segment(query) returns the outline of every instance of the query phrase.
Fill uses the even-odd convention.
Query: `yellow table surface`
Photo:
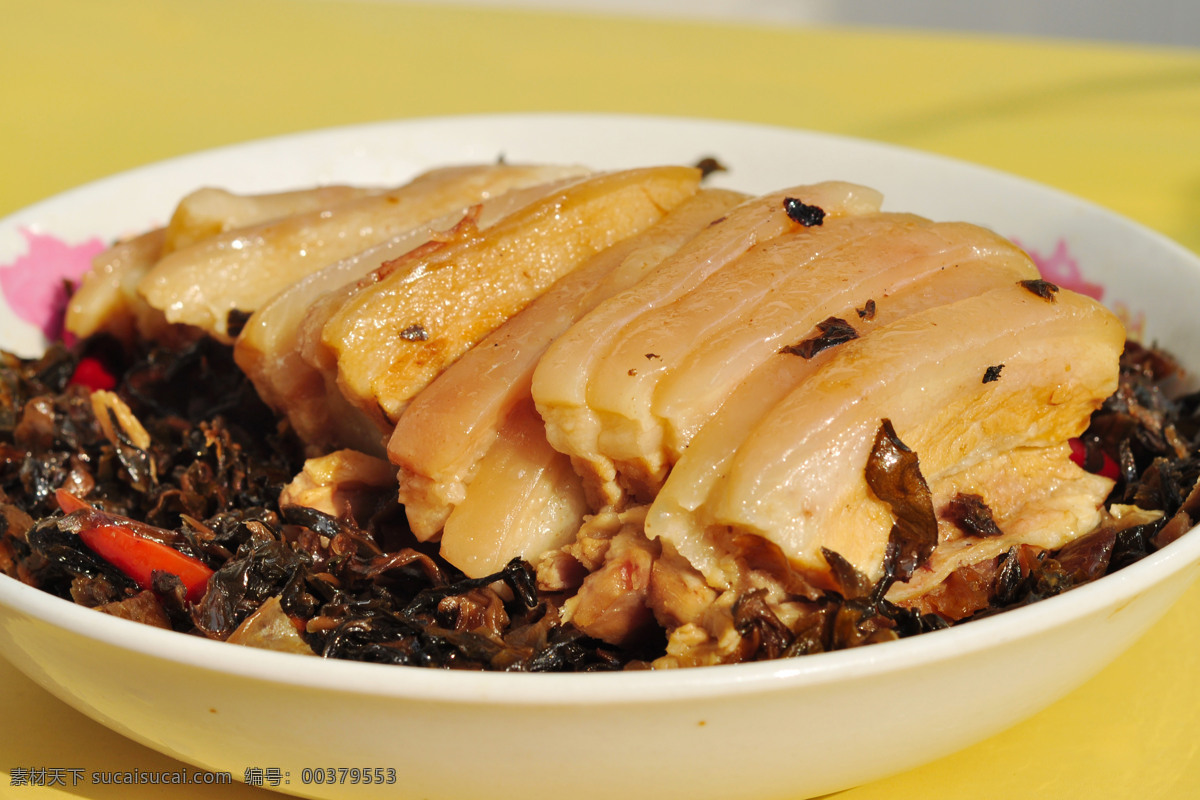
[[[461,113],[582,110],[714,117],[784,125],[889,141],[975,161],[1041,181],[1116,210],[1200,252],[1200,51],[920,33],[674,22],[342,0],[208,0],[204,2],[53,0],[32,3],[1,0],[0,19],[0,216],[83,182],[166,157],[268,135],[375,120]],[[1102,673],[1054,705],[1006,732],[917,770],[837,794],[845,800],[960,797],[1194,798],[1200,795],[1200,586],[1196,586],[1149,634]],[[13,769],[172,770],[182,765],[108,731],[54,699],[0,658],[0,797],[236,798],[268,795],[250,787],[118,787],[83,781],[66,788],[13,786]]]

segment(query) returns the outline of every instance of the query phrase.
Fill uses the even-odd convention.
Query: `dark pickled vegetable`
[[[996,523],[990,510],[981,496],[975,494],[959,493],[942,510],[942,517],[951,522],[967,536],[976,537],[999,536],[1002,532]]]
[[[825,216],[824,210],[817,206],[806,204],[797,198],[788,197],[784,201],[784,209],[789,218],[795,222],[805,227],[822,226]]]
[[[400,332],[400,337],[406,341],[415,342],[422,342],[428,340],[429,336],[427,329],[423,326],[419,324],[414,324],[407,327]]]
[[[811,359],[820,352],[858,338],[858,333],[846,320],[836,317],[830,317],[817,324],[815,332],[807,338],[799,343],[782,348],[779,352],[799,356],[806,359]]]
[[[494,576],[470,580],[418,546],[398,515],[380,514],[365,527],[308,508],[278,505],[279,491],[303,465],[301,448],[261,403],[232,361],[228,348],[204,339],[181,352],[151,351],[124,359],[112,382],[76,381],[83,353],[56,347],[36,362],[6,357],[0,369],[0,489],[0,566],[6,574],[75,602],[129,619],[223,640],[273,597],[315,652],[330,657],[452,668],[548,671],[621,669],[631,658],[558,622],[557,607],[538,595],[530,565],[516,561]],[[135,545],[167,548],[176,562],[150,561],[134,580],[110,544],[87,544],[90,533],[107,529]],[[194,575],[178,564],[201,564],[213,573],[197,593]],[[111,388],[119,400],[93,406],[92,391]],[[85,499],[61,513],[54,495]],[[141,448],[129,427],[143,427],[150,443]],[[136,422],[120,417],[126,407]],[[99,406],[109,419],[95,417]]]
[[[866,468],[866,483],[878,498],[889,505],[896,520],[890,533],[885,562],[885,572],[896,580],[905,581],[929,558],[937,544],[938,527],[931,492],[921,472],[917,455],[899,439],[890,421],[886,419],[881,422]]]
[[[700,170],[702,178],[706,178],[715,173],[727,171],[727,168],[715,157],[707,156],[699,159],[694,166]]]
[[[1048,281],[1041,279],[1033,279],[1020,281],[1020,285],[1039,297],[1048,301],[1052,302],[1056,299],[1056,295],[1059,290],[1058,286]]]

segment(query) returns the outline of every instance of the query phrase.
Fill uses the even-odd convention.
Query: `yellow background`
[[[0,0],[0,215],[84,182],[162,158],[258,137],[357,122],[461,113],[584,110],[711,117],[777,124],[882,140],[964,158],[1032,178],[1110,207],[1200,252],[1200,51],[922,33],[667,22],[344,0],[227,0],[183,1]],[[1061,702],[1001,735],[920,769],[837,795],[846,800],[960,797],[1192,798],[1200,792],[1200,589],[1196,587],[1131,651]],[[53,796],[194,798],[267,796],[256,789],[175,787],[142,792],[83,784],[67,791],[10,786],[9,769],[35,766],[127,770],[177,769],[180,765],[105,730],[52,698],[0,659],[0,796],[38,799]]]

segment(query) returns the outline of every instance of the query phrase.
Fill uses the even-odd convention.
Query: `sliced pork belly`
[[[137,292],[138,281],[161,257],[166,229],[159,228],[115,244],[95,257],[89,270],[68,302],[63,327],[81,339],[103,332],[130,343],[145,329],[167,324],[161,313],[149,307]]]
[[[654,389],[649,414],[661,423],[668,461],[676,461],[700,428],[711,418],[735,387],[780,349],[795,345],[830,318],[845,319],[852,327],[869,329],[917,309],[988,288],[1006,280],[1012,282],[1040,277],[1028,256],[1009,241],[985,229],[965,223],[936,223],[906,215],[879,215],[887,218],[864,236],[837,249],[799,275],[788,275],[766,293],[740,318],[727,313],[703,340],[694,341],[676,368],[664,372]],[[780,247],[768,259],[790,265],[788,248]],[[699,307],[713,300],[711,295],[706,299],[697,297]]]
[[[611,460],[599,454],[598,441],[601,428],[599,413],[589,406],[590,375],[605,356],[616,334],[634,319],[667,305],[702,282],[705,278],[760,244],[819,220],[810,213],[818,208],[827,219],[878,212],[882,197],[877,191],[853,184],[832,182],[796,187],[746,201],[688,243],[639,284],[601,304],[556,340],[541,359],[534,373],[532,392],[554,447],[571,455],[575,468],[584,478],[592,505],[597,508],[621,502],[623,494],[616,482]]]
[[[746,197],[726,190],[702,190],[678,206],[646,231],[598,253],[586,263],[554,284],[550,289],[453,363],[411,402],[398,421],[389,441],[388,456],[399,468],[399,498],[405,508],[412,531],[422,540],[437,536],[455,504],[462,502],[478,461],[491,449],[511,409],[529,397],[533,370],[548,345],[582,315],[608,297],[631,286],[694,235]]]
[[[167,226],[117,243],[97,256],[69,304],[65,321],[67,330],[82,338],[102,331],[127,341],[137,334],[146,339],[161,339],[168,324],[162,312],[150,306],[138,292],[138,285],[146,273],[166,254],[227,230],[261,223],[288,215],[325,207],[380,191],[348,186],[327,186],[279,193],[243,195],[216,188],[199,189],[184,197],[177,205]]]
[[[714,566],[720,557],[708,542],[694,534],[700,523],[701,507],[730,467],[738,447],[777,403],[839,355],[839,347],[831,347],[806,357],[786,349],[774,353],[745,378],[697,432],[682,451],[647,514],[646,534],[678,543],[686,551],[685,555],[711,579],[720,582]],[[955,302],[1021,281],[1038,279],[1038,271],[1028,257],[1004,245],[987,246],[993,235],[975,228],[981,245],[967,255],[952,248],[944,265],[895,290],[868,298],[863,295],[844,313],[860,339],[910,315]],[[860,316],[859,308],[869,311]]]
[[[441,538],[441,555],[470,577],[480,577],[499,571],[514,557],[532,560],[573,540],[583,521],[587,508],[582,486],[567,457],[553,449],[545,439],[544,428],[530,398],[514,407],[495,442],[477,464],[470,491],[447,518]]]
[[[611,460],[618,484],[642,503],[651,500],[692,437],[750,372],[785,346],[797,342],[826,319],[859,319],[869,301],[884,298],[914,282],[924,280],[965,259],[978,259],[982,254],[1018,265],[1025,277],[1036,277],[1027,255],[1001,238],[970,225],[935,223],[912,215],[876,214],[846,217],[793,232],[751,250],[672,303],[642,315],[622,329],[589,378],[588,405],[601,417],[598,454]]]
[[[1045,284],[1023,282],[914,314],[832,349],[828,360],[767,413],[743,441],[687,529],[671,533],[673,545],[690,558],[700,546],[723,550],[722,538],[728,532],[752,533],[774,542],[793,563],[819,580],[829,572],[822,549],[836,552],[873,581],[883,576],[885,550],[897,515],[896,498],[880,499],[868,484],[867,465],[889,428],[917,458],[935,510],[941,511],[966,486],[985,499],[994,518],[1018,526],[1026,511],[1035,516],[1043,540],[1063,542],[1093,527],[1111,482],[1075,468],[1063,443],[1084,431],[1091,413],[1115,389],[1124,329],[1116,317],[1092,300],[1067,291],[1043,291]],[[1005,464],[1040,462],[1042,471],[1052,463],[1052,488],[1029,493],[1000,489]],[[946,520],[934,523],[936,536],[945,541],[963,536]],[[974,475],[989,475],[994,483],[975,485]],[[1022,467],[1020,480],[1031,480],[1035,470]]]
[[[519,185],[527,178],[532,185],[491,195],[469,210],[464,208],[413,228],[381,244],[320,269],[284,289],[251,315],[235,342],[234,356],[240,368],[245,372],[264,401],[287,416],[298,436],[314,451],[320,452],[339,447],[351,447],[380,455],[384,452],[383,438],[388,432],[341,397],[333,363],[323,368],[304,359],[305,331],[322,328],[332,309],[357,289],[357,282],[385,262],[454,236],[454,230],[469,215],[468,227],[483,230],[512,213],[562,188],[577,177],[557,178],[563,167],[532,168],[519,180],[507,173],[502,182]]]
[[[600,456],[611,460],[619,485],[643,503],[653,498],[678,450],[686,446],[686,439],[673,447],[665,441],[663,423],[652,414],[658,387],[690,362],[703,361],[700,351],[713,344],[725,351],[741,346],[749,352],[733,365],[711,358],[705,373],[694,378],[704,391],[691,402],[700,407],[691,412],[702,421],[715,410],[745,372],[820,321],[886,291],[909,274],[899,268],[908,260],[901,243],[915,239],[923,222],[917,218],[884,214],[848,216],[794,231],[752,249],[673,302],[645,313],[622,328],[588,378],[587,405],[601,418],[597,449]],[[715,384],[722,366],[734,375]]]
[[[281,291],[251,315],[234,342],[234,360],[252,382],[260,398],[277,411],[286,415],[293,429],[312,455],[338,448],[352,448],[381,457],[386,431],[341,396],[334,377],[305,360],[302,352],[303,324],[306,316],[319,306],[324,295],[338,292],[343,284],[350,284],[386,261],[400,256],[429,242],[435,228],[431,225],[423,225],[376,246],[318,270]],[[442,219],[451,226],[461,220],[461,214]]]
[[[939,543],[928,561],[906,581],[894,584],[887,595],[889,600],[907,605],[941,584],[959,566],[981,563],[1022,544],[1051,550],[1060,548],[1078,535],[1092,530],[1099,520],[1098,506],[1113,488],[1111,479],[1081,471],[1070,458],[1069,443],[1057,446],[1034,448],[1017,448],[945,476],[938,483],[934,501],[939,514]],[[963,496],[975,497],[988,509],[999,532],[988,535],[971,535],[956,524],[950,503]]]
[[[546,180],[542,168],[500,164],[445,168],[425,173],[404,186],[276,220],[220,233],[166,255],[141,279],[139,290],[150,305],[164,312],[169,321],[193,325],[224,341],[233,340],[227,323],[232,312],[249,315],[279,291],[320,268],[368,248],[430,220],[471,205],[489,194],[504,191],[527,176],[530,169],[538,170],[538,182]]]
[[[180,200],[166,228],[163,252],[168,253],[185,248],[203,239],[232,230],[315,210],[325,209],[362,197],[382,193],[385,189],[339,185],[330,185],[307,189],[253,195],[239,194],[215,187],[205,187],[194,191]]]
[[[413,396],[465,351],[594,254],[649,227],[698,190],[700,174],[695,168],[657,167],[607,173],[580,181],[526,208],[476,236],[466,236],[433,251],[383,265],[375,282],[350,296],[324,325],[321,342],[336,358],[338,381],[344,395],[372,415],[394,423]]]

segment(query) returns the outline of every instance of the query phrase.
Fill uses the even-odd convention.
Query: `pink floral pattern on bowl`
[[[0,264],[0,294],[16,316],[40,329],[49,342],[61,337],[63,318],[71,289],[91,266],[93,258],[107,247],[99,237],[93,237],[81,243],[71,244],[51,234],[44,234],[24,227],[20,231],[28,246],[27,252],[8,264]]]
[[[1053,251],[1047,255],[1022,244],[1014,238],[1014,241],[1028,253],[1045,279],[1064,288],[1074,291],[1100,301],[1104,300],[1105,286],[1090,282],[1086,279],[1065,238],[1059,238]],[[1124,304],[1118,302],[1108,304],[1123,322],[1130,337],[1140,341],[1144,330],[1145,320],[1143,312],[1134,313]]]

